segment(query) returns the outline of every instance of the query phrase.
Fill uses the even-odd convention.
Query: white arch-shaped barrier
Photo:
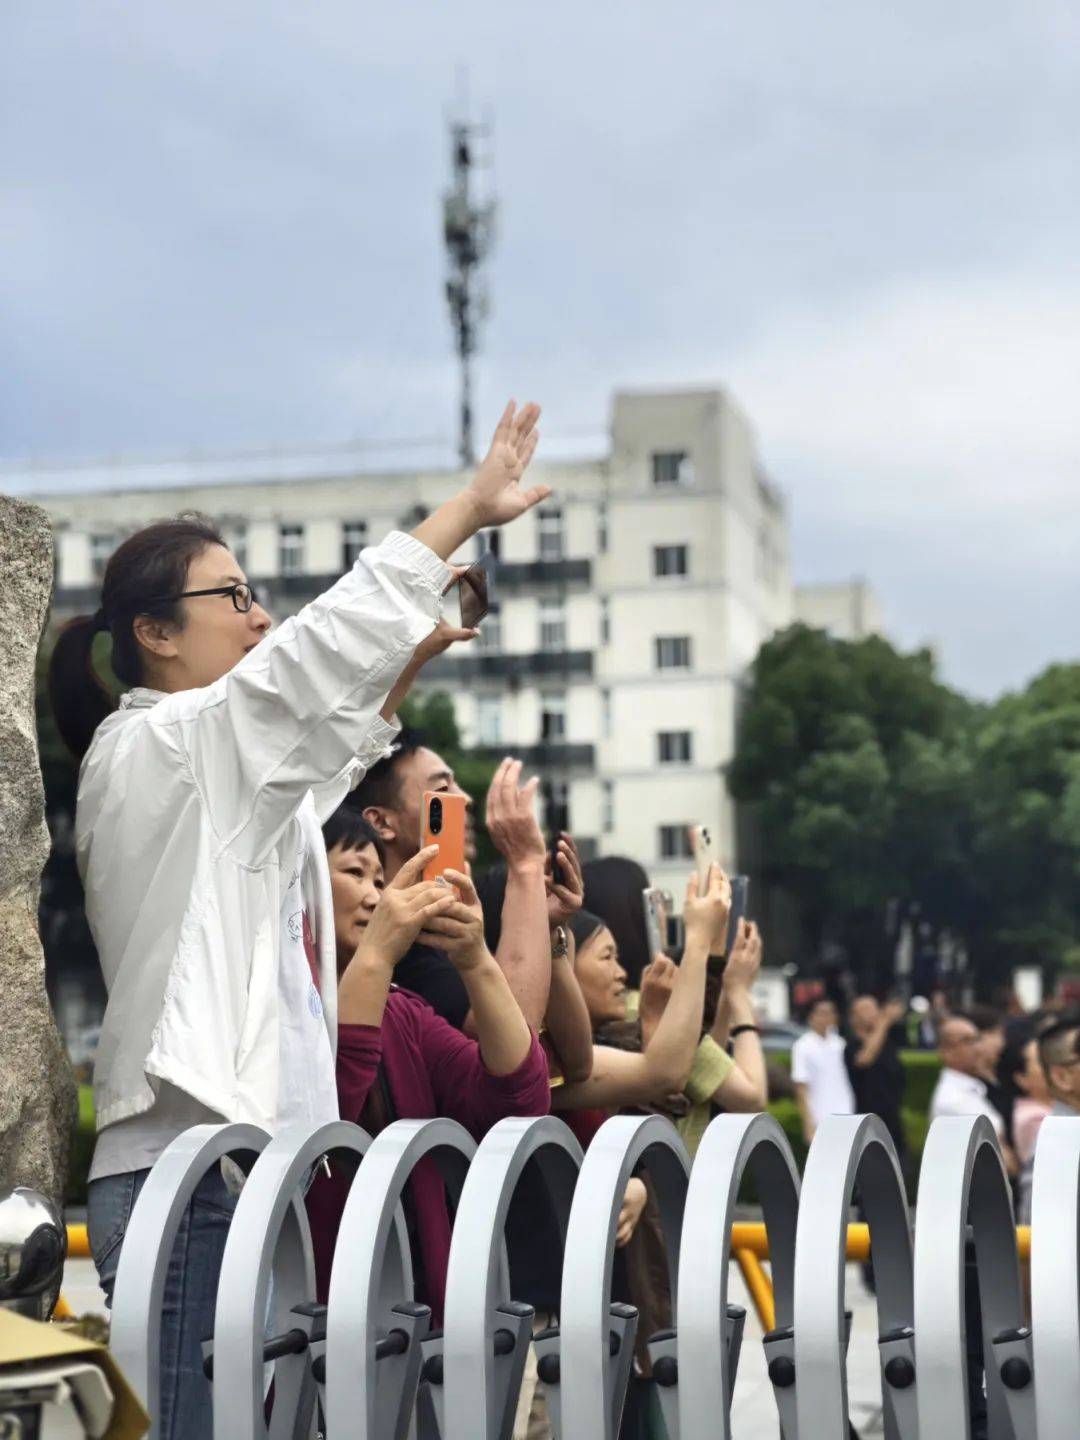
[[[1039,1440],[1072,1440],[1080,1429],[1080,1124],[1071,1117],[1050,1116],[1043,1122],[1038,1139],[1033,1179],[1031,1277],[1032,1313],[1039,1319],[1033,1330],[1035,1405]]]
[[[110,1347],[151,1418],[150,1440],[155,1440],[158,1434],[161,1311],[167,1270],[180,1223],[199,1183],[215,1164],[227,1157],[249,1171],[271,1138],[263,1129],[246,1123],[196,1126],[177,1137],[163,1153],[149,1174],[130,1217],[118,1264],[113,1295]]]
[[[459,1124],[445,1118],[428,1121],[402,1121],[391,1126],[371,1142],[363,1160],[364,1184],[352,1186],[342,1216],[330,1285],[326,1339],[326,1416],[329,1433],[349,1434],[359,1440],[407,1436],[415,1402],[429,1318],[413,1305],[413,1276],[406,1235],[400,1222],[402,1192],[416,1164],[428,1156],[438,1164],[451,1197],[458,1201],[477,1144]]]
[[[831,1117],[818,1130],[801,1184],[784,1132],[770,1116],[721,1116],[709,1127],[692,1166],[674,1127],[658,1116],[613,1118],[598,1132],[585,1158],[570,1130],[554,1117],[503,1120],[478,1144],[451,1120],[398,1121],[374,1140],[344,1121],[269,1136],[249,1125],[199,1126],[176,1139],[155,1166],[134,1207],[119,1264],[114,1300],[112,1348],[153,1415],[157,1399],[161,1301],[171,1249],[186,1206],[204,1174],[227,1155],[246,1173],[225,1250],[213,1335],[212,1384],[215,1440],[309,1440],[317,1428],[331,1440],[508,1440],[533,1326],[532,1309],[512,1293],[504,1235],[510,1201],[527,1165],[551,1208],[562,1250],[560,1322],[534,1339],[556,1440],[613,1440],[618,1433],[638,1322],[635,1307],[611,1301],[612,1265],[618,1214],[628,1178],[643,1169],[658,1201],[672,1298],[672,1328],[646,1338],[670,1440],[730,1440],[730,1408],[741,1337],[741,1313],[727,1301],[731,1230],[742,1178],[753,1175],[769,1238],[777,1323],[763,1341],[783,1440],[848,1440],[844,1270],[848,1212],[856,1193],[869,1223],[876,1285],[886,1440],[963,1440],[970,1432],[971,1397],[985,1395],[990,1440],[1075,1440],[1080,1428],[1080,1124],[1047,1120],[1037,1150],[1033,1195],[1032,1325],[1025,1321],[1009,1189],[993,1128],[981,1117],[935,1121],[924,1152],[914,1243],[899,1166],[887,1133],[874,1117]],[[432,1331],[430,1311],[417,1301],[402,1197],[415,1165],[437,1164],[455,1213],[446,1286],[444,1332]],[[310,1233],[302,1196],[311,1171],[328,1155],[355,1168],[341,1222],[327,1305],[316,1304]],[[264,1416],[265,1364],[273,1361],[274,1401],[269,1425]],[[967,1334],[975,1280],[981,1317],[978,1336]]]
[[[765,1340],[769,1361],[791,1360],[796,1226],[799,1202],[799,1179],[791,1149],[778,1122],[770,1115],[726,1116],[714,1119],[700,1145],[691,1172],[684,1215],[677,1304],[678,1406],[680,1440],[730,1440],[730,1403],[733,1386],[728,1290],[731,1228],[743,1175],[748,1171],[755,1177],[769,1239],[776,1314],[775,1340]],[[787,1402],[788,1385],[772,1382],[787,1440],[794,1440],[794,1412]]]
[[[794,1297],[794,1349],[796,1406],[799,1436],[847,1440],[849,1425],[846,1367],[847,1333],[844,1292],[848,1214],[857,1187],[869,1225],[877,1302],[886,1440],[917,1440],[918,1426],[914,1397],[912,1241],[904,1183],[893,1143],[882,1121],[876,1116],[830,1116],[820,1124],[804,1172],[797,1228]]]
[[[1025,1322],[1017,1255],[1011,1194],[994,1128],[985,1116],[941,1117],[932,1125],[923,1156],[918,1195],[915,1249],[915,1353],[920,1440],[949,1440],[969,1434],[972,1395],[978,1397],[982,1385],[971,1374],[967,1320],[970,1263],[977,1271],[988,1422],[992,1440],[1027,1440],[1035,1435],[1031,1333]],[[969,1226],[973,1253],[969,1256]]]
[[[614,1117],[601,1128],[586,1154],[571,1211],[564,1258],[561,1304],[561,1410],[563,1440],[615,1440],[619,1427],[632,1366],[637,1317],[626,1313],[625,1303],[611,1304],[611,1283],[618,1217],[628,1182],[639,1163],[648,1170],[656,1194],[667,1253],[672,1302],[676,1301],[682,1217],[690,1167],[689,1156],[675,1128],[660,1116]]]

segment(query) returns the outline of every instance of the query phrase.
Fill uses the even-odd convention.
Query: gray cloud
[[[0,289],[0,452],[60,456],[396,438],[452,439],[455,382],[442,299],[438,198],[447,174],[443,118],[458,61],[468,62],[473,95],[493,107],[501,222],[480,391],[485,416],[511,391],[540,397],[558,450],[596,443],[615,384],[724,380],[755,421],[767,463],[792,500],[797,572],[805,578],[864,572],[881,588],[897,636],[938,644],[948,677],[980,694],[1021,682],[1049,658],[1073,656],[1079,449],[1068,390],[1078,366],[1079,105],[1072,68],[1080,20],[1066,3],[893,7],[850,0],[826,7],[550,3],[540,12],[485,3],[378,8],[327,1],[315,7],[197,1],[180,8],[37,5],[3,19],[0,178],[9,201]]]

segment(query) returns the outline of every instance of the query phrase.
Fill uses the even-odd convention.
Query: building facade
[[[853,641],[884,634],[884,620],[878,596],[865,579],[854,579],[848,582],[799,585],[795,591],[794,618],[809,627],[826,630],[837,639]]]
[[[466,742],[521,756],[543,776],[550,819],[567,822],[589,854],[624,853],[642,861],[657,883],[680,888],[687,870],[687,826],[706,820],[716,825],[724,862],[735,864],[735,826],[723,771],[733,752],[740,682],[761,643],[794,616],[785,503],[761,471],[748,421],[726,391],[709,389],[678,392],[618,392],[613,401],[610,453],[598,460],[536,465],[530,475],[555,487],[551,500],[516,524],[481,539],[497,555],[493,585],[497,603],[474,647],[457,647],[428,668],[423,684],[450,692]],[[104,476],[106,488],[67,494],[42,477],[38,498],[52,516],[57,536],[56,618],[96,607],[98,581],[111,550],[124,534],[162,515],[192,509],[212,515],[278,620],[332,583],[364,547],[396,527],[409,527],[463,483],[459,472],[362,473],[346,454],[310,460],[198,462],[163,477],[161,467],[119,467]]]

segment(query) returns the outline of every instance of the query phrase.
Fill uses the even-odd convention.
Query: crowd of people
[[[1030,1224],[1034,1155],[1039,1126],[1049,1114],[1080,1116],[1080,1013],[1052,1005],[1026,1014],[1015,1005],[1007,1011],[980,1004],[954,1012],[942,991],[936,994],[930,1011],[913,1011],[895,999],[883,1004],[873,995],[857,995],[850,1001],[842,1034],[836,1002],[823,994],[806,1011],[807,1031],[793,1045],[791,1075],[805,1139],[809,1144],[820,1121],[829,1114],[878,1114],[892,1138],[902,1165],[906,1166],[909,1147],[903,1119],[906,1073],[899,1051],[908,1041],[910,1020],[925,1039],[928,1026],[941,1063],[926,1117],[984,1115],[994,1128],[1014,1190],[1018,1223]]]
[[[187,515],[134,532],[108,561],[98,611],[64,627],[51,658],[50,693],[59,731],[81,762],[75,839],[88,916],[109,994],[94,1075],[98,1137],[87,1190],[89,1239],[103,1289],[111,1296],[131,1211],[157,1157],[190,1125],[249,1120],[271,1132],[343,1118],[376,1135],[394,1120],[450,1116],[479,1139],[502,1117],[560,1114],[586,1149],[609,1115],[655,1111],[670,1116],[692,1155],[713,1113],[764,1109],[769,1081],[750,991],[763,957],[758,926],[741,917],[731,934],[732,886],[718,864],[694,868],[686,879],[679,949],[654,954],[642,901],[650,879],[636,861],[609,856],[583,863],[572,834],[545,835],[537,816],[537,784],[514,758],[501,762],[485,795],[465,795],[450,766],[421,735],[402,731],[396,712],[427,661],[476,634],[443,618],[444,599],[459,577],[449,559],[479,531],[513,521],[549,492],[520,483],[536,445],[538,409],[509,405],[472,483],[416,525],[369,548],[330,590],[275,629],[237,560],[205,517]],[[939,999],[918,1026],[932,1025],[942,1064],[930,1115],[982,1113],[993,1123],[1016,1181],[1020,1218],[1028,1217],[1034,1137],[1048,1112],[1080,1113],[1080,1016],[1001,1017],[992,1012],[951,1013]],[[179,1230],[162,1306],[159,1434],[166,1440],[201,1440],[213,1429],[200,1343],[213,1332],[217,1282],[240,1179],[224,1164],[202,1180]],[[850,1002],[843,1035],[833,999],[817,998],[792,1053],[791,1078],[807,1142],[827,1114],[876,1112],[905,1160],[904,1069],[899,1055],[908,1009],[861,994]],[[647,1337],[672,1322],[663,1243],[648,1174],[631,1176],[619,1211],[613,1296],[639,1308],[639,1343],[622,1434],[652,1431]],[[545,1328],[557,1318],[560,1239],[542,1182],[527,1165],[506,1220],[512,1289]],[[416,1166],[404,1200],[418,1296],[440,1323],[453,1221],[439,1170],[430,1159]],[[306,1190],[320,1298],[325,1299],[350,1175],[330,1165],[317,1167]],[[436,847],[422,845],[424,796],[464,797],[467,820],[461,865],[431,878]],[[521,1392],[514,1435],[539,1440],[551,1431],[533,1365]],[[480,805],[500,863],[473,875],[475,811]],[[108,634],[120,702],[94,666],[99,635]]]
[[[86,906],[109,995],[94,1072],[98,1137],[87,1190],[89,1239],[103,1289],[110,1297],[131,1212],[152,1165],[177,1135],[196,1123],[249,1120],[271,1131],[345,1118],[376,1134],[397,1118],[453,1117],[479,1139],[501,1117],[560,1113],[586,1148],[608,1115],[655,1110],[670,1115],[693,1152],[715,1107],[756,1112],[766,1104],[766,1070],[749,992],[763,955],[758,927],[744,919],[730,937],[731,885],[718,864],[687,876],[680,953],[651,954],[641,895],[649,880],[633,861],[608,858],[583,864],[572,834],[546,837],[536,815],[536,784],[513,758],[501,763],[486,795],[466,796],[469,816],[480,804],[502,864],[473,876],[471,821],[461,868],[430,878],[434,848],[421,846],[423,796],[463,794],[449,765],[418,735],[401,732],[396,712],[425,662],[476,635],[443,619],[444,598],[458,577],[448,560],[479,531],[515,520],[549,493],[520,483],[536,444],[537,407],[509,405],[472,483],[416,526],[369,549],[330,591],[275,629],[222,536],[200,515],[157,523],[130,535],[108,561],[98,612],[73,621],[59,634],[49,672],[57,728],[81,761],[75,838]],[[217,1281],[239,1181],[225,1164],[202,1180],[179,1232],[163,1295],[159,1434],[171,1440],[208,1436],[212,1426],[200,1344],[213,1330]],[[644,1171],[630,1178],[618,1219],[614,1296],[639,1306],[642,1340],[671,1320],[656,1206]],[[526,1168],[506,1225],[514,1292],[547,1325],[558,1310],[556,1235],[542,1188]],[[405,1200],[418,1295],[440,1323],[452,1224],[440,1172],[427,1160],[416,1166]],[[307,1192],[320,1298],[325,1298],[349,1175],[317,1166]],[[639,1346],[623,1433],[649,1433],[648,1356]],[[515,1433],[536,1438],[550,1432],[534,1370],[523,1388]],[[111,669],[125,689],[118,702],[94,666],[99,635],[109,635]]]

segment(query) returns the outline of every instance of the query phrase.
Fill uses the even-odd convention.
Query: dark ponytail
[[[206,547],[226,543],[210,519],[192,512],[145,527],[127,538],[110,557],[102,580],[101,605],[95,616],[81,616],[67,623],[58,635],[49,665],[48,684],[50,701],[60,735],[77,759],[84,755],[100,722],[115,708],[112,693],[92,665],[95,635],[105,631],[112,637],[111,668],[126,689],[142,682],[141,648],[132,625],[140,615],[183,625],[182,605],[173,598],[183,590],[190,564]]]

